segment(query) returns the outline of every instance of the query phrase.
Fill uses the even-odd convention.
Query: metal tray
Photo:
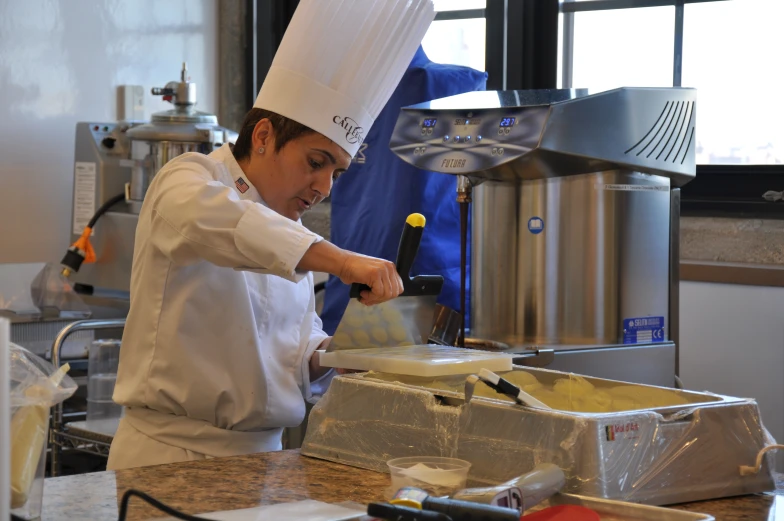
[[[601,521],[716,521],[712,515],[661,507],[652,506],[635,503],[589,497],[578,495],[561,493],[555,495],[549,499],[549,506],[546,502],[543,507],[567,504],[583,506],[589,508],[599,514]],[[525,512],[531,513],[539,508]]]

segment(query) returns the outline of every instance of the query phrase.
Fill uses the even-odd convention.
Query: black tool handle
[[[429,510],[442,513],[448,516],[454,521],[520,521],[520,512],[516,509],[445,498],[438,498],[430,496],[422,503],[423,510]]]
[[[368,515],[376,518],[393,521],[453,521],[450,517],[441,513],[385,503],[372,503],[368,505],[367,512]]]
[[[426,219],[420,214],[411,214],[405,222],[398,249],[396,261],[397,271],[403,282],[404,292],[399,296],[439,295],[442,288],[444,280],[442,276],[434,275],[422,275],[411,277],[410,273],[420,245]],[[350,298],[359,298],[361,291],[371,291],[367,285],[353,283],[350,289]]]

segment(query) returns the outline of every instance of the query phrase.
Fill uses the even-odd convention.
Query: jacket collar
[[[236,160],[233,155],[231,144],[227,143],[211,154],[225,165],[231,178],[234,188],[241,199],[253,201],[267,206],[261,197],[258,191],[249,180]]]

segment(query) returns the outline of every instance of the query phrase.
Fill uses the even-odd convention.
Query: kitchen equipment
[[[437,497],[424,490],[411,487],[407,487],[398,491],[389,503],[416,508],[423,510],[438,512],[444,514],[454,521],[518,521],[521,513],[516,509],[476,503],[449,498]]]
[[[626,521],[714,521],[715,517],[706,514],[647,505],[569,494],[556,494],[548,501],[552,505],[562,505],[577,506],[589,509],[598,515],[601,520]],[[525,515],[521,520],[526,520]]]
[[[353,349],[329,352],[319,351],[321,366],[366,371],[380,371],[386,373],[426,377],[472,373],[486,368],[496,371],[508,371],[512,369],[512,355],[479,351],[446,346],[427,345],[399,346],[376,348]]]
[[[444,514],[399,505],[395,505],[387,503],[372,503],[368,505],[367,514],[373,519],[380,519],[390,521],[453,521],[450,517]]]
[[[392,459],[387,464],[391,477],[391,487],[397,499],[401,490],[407,487],[414,487],[425,490],[431,495],[442,496],[450,495],[466,486],[466,481],[471,464],[469,462],[457,459],[433,456],[417,456]]]
[[[524,363],[609,378],[667,386],[674,386],[678,355],[679,188],[695,176],[696,93],[692,88],[623,88],[597,93],[585,89],[471,92],[402,108],[389,146],[403,160],[422,169],[458,175],[458,201],[462,202],[467,223],[467,205],[472,202],[470,321],[466,336],[510,345],[510,350],[525,356]]]
[[[97,261],[83,264],[71,277],[81,291],[111,299],[125,301],[129,299],[130,276],[136,225],[140,208],[150,182],[165,163],[184,152],[198,152],[207,154],[226,143],[235,141],[238,134],[219,125],[215,115],[196,110],[196,85],[188,76],[187,65],[183,63],[179,82],[168,82],[164,88],[152,88],[152,94],[161,96],[175,105],[173,109],[153,114],[150,121],[94,122],[79,122],[76,126],[74,177],[74,200],[71,242],[76,242],[92,217],[102,205],[123,194],[119,202],[110,207],[97,223],[91,238]]]
[[[760,474],[741,476],[739,465],[753,465],[760,449],[768,445],[769,437],[763,426],[754,400],[641,385],[589,377],[583,378],[597,389],[629,388],[629,394],[650,392],[654,396],[664,391],[677,397],[678,406],[671,401],[619,412],[585,413],[524,407],[497,398],[475,395],[469,402],[461,391],[466,375],[426,378],[398,375],[369,373],[336,376],[327,392],[312,411],[301,453],[305,455],[385,473],[389,458],[424,456],[436,454],[472,462],[468,480],[483,486],[493,486],[517,477],[541,463],[550,463],[562,469],[567,479],[563,491],[571,494],[651,504],[667,504],[763,492],[774,488],[770,453],[765,456]],[[516,366],[513,372],[528,372],[544,386],[554,386],[558,380],[570,380],[570,374],[551,370]],[[502,376],[511,381],[517,380],[508,373]]]
[[[482,368],[479,372],[478,376],[474,375],[470,375],[466,380],[466,401],[470,401],[472,397],[474,388],[477,382],[481,381],[498,392],[511,398],[519,404],[544,409],[550,409],[552,408],[532,396],[517,386],[486,369]]]
[[[440,304],[436,304],[433,323],[433,327],[428,337],[428,343],[433,343],[441,345],[456,345],[459,337],[459,333],[463,322],[463,316],[458,312]]]
[[[522,476],[496,486],[491,487],[467,489],[460,491],[452,496],[455,499],[473,502],[477,502],[516,509],[522,512],[540,503],[562,489],[565,483],[565,477],[563,471],[555,465],[549,464],[540,464],[531,471]]]
[[[86,422],[90,424],[101,420],[107,420],[122,417],[124,407],[114,402],[112,398],[116,382],[121,344],[121,340],[98,340],[91,344],[89,352],[88,377],[87,410]]]
[[[585,507],[577,505],[558,505],[530,514],[523,516],[521,521],[601,521],[600,516],[594,511]]]
[[[121,309],[112,309],[87,297],[75,293],[66,279],[64,284],[41,292],[48,294],[44,300],[49,306],[40,308],[33,298],[33,284],[36,279],[41,280],[56,281],[64,279],[53,264],[37,263],[22,263],[20,264],[0,264],[0,315],[11,321],[11,341],[26,348],[41,357],[48,357],[53,340],[61,329],[73,321],[88,315],[109,316],[113,313],[118,315],[128,311]],[[70,339],[63,347],[63,357],[69,359],[86,357],[89,345],[93,338],[92,332],[83,332]]]
[[[352,284],[350,294],[351,299],[330,343],[328,351],[351,350],[364,348],[421,344],[426,342],[433,327],[434,313],[437,297],[443,285],[443,277],[425,275],[411,276],[411,269],[417,253],[426,222],[424,216],[415,213],[408,216],[404,224],[398,249],[396,263],[397,271],[403,281],[403,292],[398,298],[373,306],[366,306],[358,300],[362,291],[369,291],[369,287],[358,284]]]

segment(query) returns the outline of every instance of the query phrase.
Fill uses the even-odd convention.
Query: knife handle
[[[358,283],[353,283],[350,287],[350,298],[352,299],[356,298],[360,298],[361,294],[359,293],[362,291],[371,291],[370,287],[366,285]]]
[[[439,295],[445,278],[437,275],[420,275],[412,278],[410,273],[418,251],[426,222],[425,216],[414,212],[407,217],[400,240],[396,261],[397,271],[403,282],[404,291],[400,296]]]
[[[410,273],[419,248],[426,220],[423,215],[416,213],[409,215],[405,222],[398,249],[396,261],[397,271],[402,280],[404,291],[400,296],[438,295],[442,289],[444,278],[438,275],[422,275],[411,278]],[[350,289],[350,298],[359,298],[361,291],[372,290],[366,284],[353,283]]]
[[[425,217],[417,212],[409,215],[405,221],[399,244],[395,263],[397,268],[398,273],[404,282],[404,286],[410,278],[410,273],[420,245],[426,221]]]
[[[438,295],[442,289],[444,280],[442,276],[428,275],[422,275],[407,279],[402,277],[404,289],[400,296],[411,296],[434,295]],[[350,299],[359,298],[361,295],[361,291],[371,291],[370,287],[366,285],[358,283],[353,283],[350,288]]]

